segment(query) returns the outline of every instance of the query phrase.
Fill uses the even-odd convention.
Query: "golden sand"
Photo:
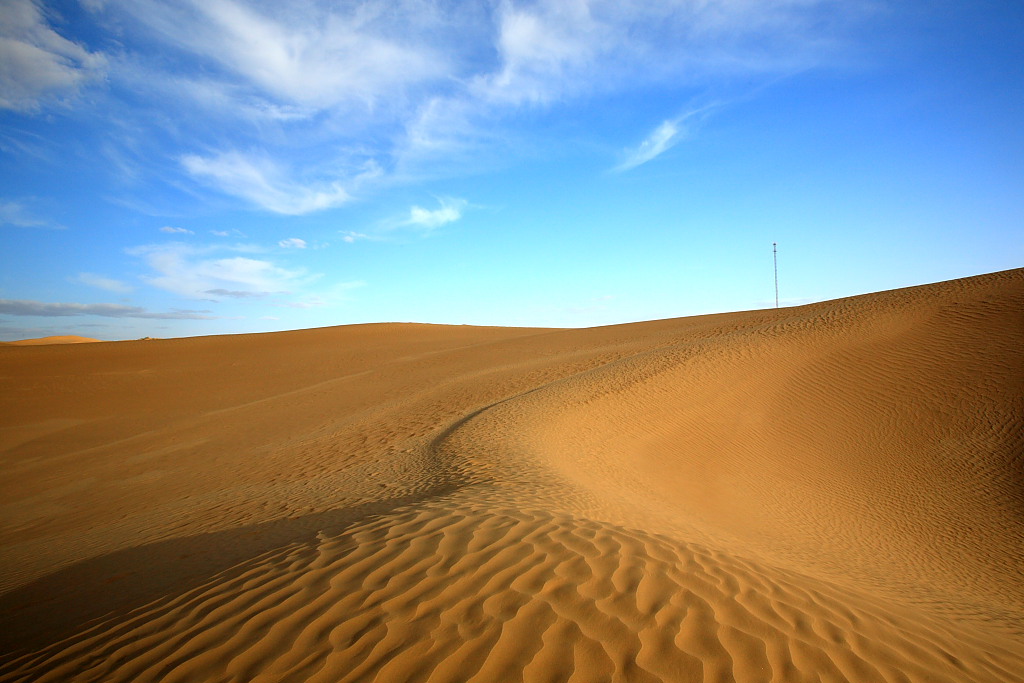
[[[5,344],[25,346],[32,345],[72,344],[97,342],[97,339],[90,338],[72,335],[64,335],[62,336],[51,336],[39,338],[27,339],[3,343]]]
[[[1024,272],[1019,270],[799,307],[570,330],[374,324],[267,334],[71,345],[0,347],[0,681],[625,681],[814,681],[1024,681]]]

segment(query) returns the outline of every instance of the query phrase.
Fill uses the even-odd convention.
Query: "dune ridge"
[[[42,345],[92,343],[102,341],[97,339],[73,335],[59,335],[39,338],[26,339],[7,342],[5,344],[19,346]]]
[[[1024,660],[1024,269],[804,306],[578,330],[369,325],[258,335],[0,350],[3,467],[0,587],[0,681],[594,681],[1019,681]]]

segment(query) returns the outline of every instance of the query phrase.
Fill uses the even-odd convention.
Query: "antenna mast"
[[[775,307],[779,308],[778,280],[777,257],[777,243],[773,242],[773,259],[774,263],[775,283]]]

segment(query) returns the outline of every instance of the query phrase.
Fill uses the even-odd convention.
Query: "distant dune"
[[[0,506],[0,681],[624,681],[1020,682],[1024,677],[1024,276],[1023,269],[798,307],[569,330],[380,324],[249,335],[0,349]]]
[[[19,345],[23,346],[34,345],[68,344],[89,343],[101,341],[96,339],[71,335],[63,336],[51,336],[39,338],[20,340],[4,343],[11,345]]]

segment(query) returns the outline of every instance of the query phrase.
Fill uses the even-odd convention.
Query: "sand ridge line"
[[[72,335],[58,335],[38,338],[18,340],[9,342],[0,342],[0,344],[7,346],[27,346],[46,345],[69,344],[94,343],[102,343],[103,340]]]

